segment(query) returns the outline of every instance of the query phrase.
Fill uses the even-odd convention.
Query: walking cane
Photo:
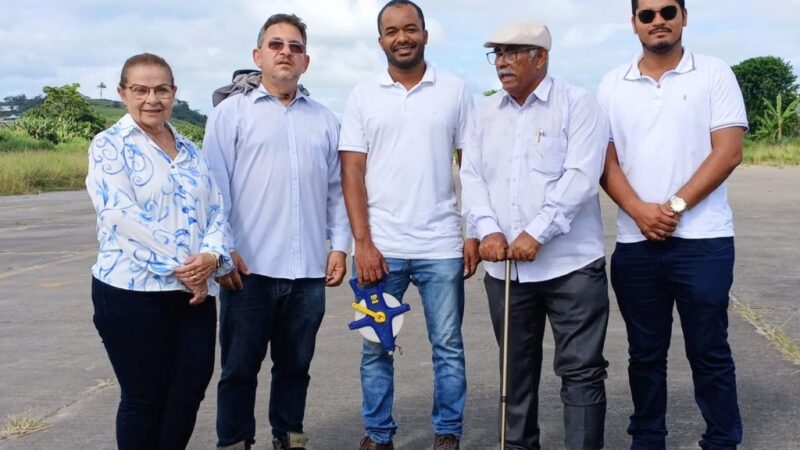
[[[508,367],[508,338],[509,334],[508,327],[509,322],[510,300],[511,268],[511,261],[506,258],[505,265],[505,283],[504,306],[503,333],[502,358],[501,392],[500,405],[501,412],[500,429],[500,450],[505,450],[506,418]]]

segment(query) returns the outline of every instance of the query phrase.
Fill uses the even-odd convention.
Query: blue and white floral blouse
[[[193,143],[181,136],[170,126],[175,137],[178,154],[174,161],[151,140],[128,114],[114,125],[96,136],[89,147],[89,166],[86,185],[97,214],[98,259],[92,270],[94,278],[118,288],[136,291],[156,291],[189,290],[174,276],[174,271],[191,255],[203,252],[214,252],[222,255],[223,263],[214,276],[221,276],[233,269],[224,235],[230,232],[223,214],[222,197],[205,158]],[[216,295],[219,289],[212,276],[209,280],[209,295]]]

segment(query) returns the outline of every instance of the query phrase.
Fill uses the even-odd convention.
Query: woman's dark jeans
[[[216,325],[216,306],[214,297],[208,297],[204,303],[196,306],[189,305],[190,294],[180,291],[158,292],[136,292],[117,288],[92,278],[92,299],[94,306],[94,323],[104,344],[121,389],[121,397],[116,420],[117,445],[120,450],[184,449],[192,435],[198,409],[213,373]]]

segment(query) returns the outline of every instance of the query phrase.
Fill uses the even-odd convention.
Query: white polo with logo
[[[392,80],[388,72],[358,84],[349,95],[345,105],[338,150],[367,153],[366,182],[369,223],[373,242],[385,257],[404,259],[442,259],[462,257],[463,240],[458,208],[454,190],[452,159],[454,149],[463,147],[467,119],[473,105],[472,98],[462,80],[428,64],[422,80],[410,90]]]
[[[739,85],[730,67],[722,59],[685,52],[676,69],[665,73],[659,81],[642,75],[638,67],[642,55],[637,56],[632,62],[613,70],[604,77],[598,89],[598,100],[608,115],[611,128],[611,139],[615,146],[621,168],[630,184],[642,201],[663,204],[689,180],[712,151],[711,133],[729,127],[748,128],[745,106]],[[684,213],[673,236],[688,239],[731,237],[734,233],[732,214],[727,198],[727,185],[723,183],[700,203]],[[630,243],[645,240],[635,222],[620,207],[617,217],[617,242]]]

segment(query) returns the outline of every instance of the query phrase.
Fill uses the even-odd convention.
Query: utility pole
[[[99,95],[100,99],[102,99],[103,91],[103,89],[107,88],[107,87],[104,82],[101,82],[97,87],[99,90]]]

